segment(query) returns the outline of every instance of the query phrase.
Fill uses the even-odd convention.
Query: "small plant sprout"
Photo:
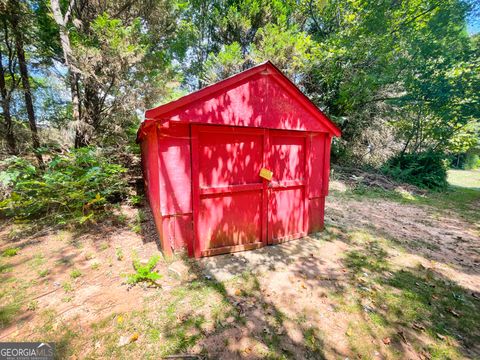
[[[31,311],[35,311],[38,307],[38,302],[37,300],[33,300],[29,302],[27,306],[27,310]]]
[[[133,195],[129,197],[129,201],[131,205],[136,206],[140,205],[141,204],[143,200],[143,196],[141,195]]]
[[[39,276],[43,278],[44,277],[46,277],[49,273],[49,269],[44,269],[42,270],[41,270],[38,272]]]
[[[8,248],[2,252],[2,256],[5,257],[12,257],[18,254],[20,248]]]
[[[160,259],[160,256],[156,255],[150,258],[147,263],[142,263],[135,254],[134,256],[133,263],[133,268],[137,271],[133,274],[127,274],[127,283],[133,285],[137,284],[141,282],[145,282],[151,285],[158,287],[161,285],[156,282],[163,276],[154,270],[157,264]]]
[[[62,283],[62,287],[66,293],[74,291],[73,290],[73,288],[71,283],[67,281]]]
[[[70,277],[73,279],[75,279],[81,276],[83,274],[77,269],[73,269],[70,274]]]
[[[124,255],[122,249],[119,247],[117,247],[116,250],[115,255],[116,253],[116,257],[118,261],[122,261],[124,259]]]

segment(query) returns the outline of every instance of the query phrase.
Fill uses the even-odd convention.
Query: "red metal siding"
[[[269,232],[268,243],[276,243],[300,237],[306,235],[305,218],[305,184],[307,167],[306,156],[306,132],[270,131],[269,136],[270,149],[268,154],[269,162],[268,166],[273,172],[273,176],[272,180],[269,184],[270,193],[268,206],[269,220]]]
[[[239,83],[237,83],[219,93],[214,93],[206,98],[201,98],[191,103],[188,107],[177,109],[164,115],[164,119],[172,121],[187,122],[198,122],[219,125],[228,125],[258,127],[264,123],[265,119],[265,112],[266,78],[260,74],[258,74]]]
[[[318,134],[312,134],[311,143],[311,153],[310,157],[311,165],[309,195],[309,222],[308,232],[310,233],[322,230],[324,226],[324,211],[325,197],[328,193],[329,163],[331,137],[325,133]]]
[[[160,237],[163,250],[168,256],[172,249],[187,247],[189,255],[197,257],[255,248],[300,237],[323,228],[325,197],[328,193],[328,182],[331,138],[340,134],[339,129],[305,97],[297,88],[270,63],[266,63],[173,102],[148,111],[147,118],[139,130],[137,139],[142,142],[142,158],[148,198]],[[274,175],[270,181],[260,178],[262,168],[270,169]]]
[[[328,128],[317,119],[308,109],[298,96],[294,96],[293,91],[286,91],[290,88],[284,83],[286,80],[279,76],[272,76],[272,79],[268,83],[266,98],[268,106],[266,112],[268,115],[268,124],[265,126],[274,129],[299,130],[308,131],[327,132]]]
[[[150,206],[156,227],[158,230],[160,241],[163,251],[168,255],[172,254],[170,245],[165,242],[165,238],[162,231],[162,218],[160,208],[160,191],[159,176],[160,172],[159,163],[159,156],[158,149],[159,145],[156,126],[147,135],[141,146],[142,154],[142,164],[145,182],[147,198]]]

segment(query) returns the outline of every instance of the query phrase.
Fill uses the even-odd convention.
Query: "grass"
[[[2,252],[2,256],[5,257],[12,257],[16,255],[17,255],[20,250],[19,248],[8,248]]]
[[[341,198],[353,198],[359,200],[373,200],[380,199],[393,201],[402,204],[424,206],[428,206],[439,212],[453,212],[465,220],[475,224],[480,223],[480,212],[478,208],[480,201],[480,190],[470,185],[480,183],[480,172],[477,170],[472,171],[458,170],[450,170],[449,173],[450,188],[443,192],[429,192],[423,195],[419,194],[413,194],[402,191],[389,191],[377,188],[372,188],[364,186],[358,186],[354,188],[349,188],[346,192],[332,191],[333,196]]]
[[[478,328],[480,321],[480,302],[470,292],[447,279],[432,269],[421,266],[414,268],[407,268],[395,266],[388,261],[388,255],[383,240],[370,233],[369,237],[364,234],[362,242],[356,241],[356,247],[345,254],[344,263],[349,272],[350,278],[349,287],[339,295],[349,302],[343,305],[343,310],[348,308],[350,313],[361,319],[352,324],[349,339],[350,345],[359,356],[367,357],[375,350],[375,345],[364,341],[366,337],[374,337],[379,342],[388,337],[393,345],[388,351],[392,358],[402,358],[395,353],[405,340],[409,341],[419,353],[424,352],[434,359],[461,359],[465,357],[460,349],[460,345],[467,349],[480,342],[480,332]],[[345,297],[346,292],[354,296]],[[427,346],[424,337],[428,337]]]
[[[154,291],[142,309],[128,313],[116,314],[96,323],[93,327],[93,340],[96,341],[101,339],[104,345],[102,349],[93,349],[91,353],[86,354],[87,358],[96,358],[101,357],[125,359],[135,357],[134,354],[138,354],[139,346],[136,342],[122,347],[118,346],[119,335],[129,335],[138,332],[143,339],[148,342],[149,346],[143,349],[142,358],[151,359],[184,353],[198,342],[208,332],[226,319],[232,313],[232,305],[223,300],[224,289],[216,283],[198,279],[173,289],[168,295],[160,290]]]
[[[454,169],[448,171],[448,180],[451,185],[459,187],[468,188],[480,189],[480,169],[474,170],[452,170]]]
[[[79,278],[81,275],[82,277],[82,275],[81,271],[77,269],[73,269],[70,273],[70,277],[73,279]]]
[[[275,305],[282,293],[266,295],[263,289],[271,273],[254,273],[247,271],[225,282],[219,282],[206,276],[196,261],[185,260],[189,270],[188,280],[161,278],[162,288],[139,289],[138,302],[131,304],[130,311],[109,315],[91,325],[86,333],[74,318],[62,323],[55,309],[44,308],[44,301],[29,300],[28,291],[33,283],[19,279],[16,262],[29,253],[24,247],[19,257],[0,257],[0,327],[11,325],[24,313],[36,317],[38,325],[31,340],[56,341],[60,359],[80,352],[84,358],[153,359],[179,354],[194,353],[213,355],[208,350],[209,345],[219,341],[225,349],[236,348],[239,356],[272,359],[299,358],[298,349],[308,358],[330,358],[337,344],[332,342],[343,336],[349,358],[375,358],[402,359],[407,357],[405,348],[410,348],[430,359],[461,359],[471,355],[464,350],[480,343],[480,302],[471,293],[432,268],[412,265],[401,266],[391,259],[394,251],[399,257],[412,255],[401,244],[380,236],[381,232],[367,225],[353,228],[333,223],[321,234],[328,246],[339,240],[345,245],[342,259],[336,262],[342,267],[339,280],[322,275],[322,283],[338,281],[338,285],[325,285],[324,296],[311,298],[312,304],[329,303],[338,319],[347,318],[342,334],[335,326],[326,331],[308,309],[292,313]],[[478,206],[480,194],[470,183],[470,172],[456,172],[449,175],[453,186],[447,193],[429,193],[423,196],[400,192],[375,190],[360,187],[331,195],[365,201],[389,200],[397,203],[430,207],[435,212],[448,212],[472,222],[479,222]],[[71,260],[80,258],[64,256],[58,261],[48,258],[51,263],[62,268],[60,280],[56,270],[49,271],[46,267],[46,255],[36,254],[26,264],[42,279],[41,284],[57,280],[63,285],[55,295],[68,308],[73,300],[79,299],[83,284],[74,280],[82,275],[79,266],[87,279],[89,270],[109,269],[116,276],[114,269],[126,263],[124,256],[125,244],[117,244],[113,238],[111,244],[105,241],[97,243],[98,249],[92,253],[85,249],[80,261],[90,261],[82,265]],[[232,334],[238,328],[250,342],[245,349]],[[139,334],[139,340],[119,347],[120,337]],[[300,333],[300,340],[292,342],[289,325]],[[308,259],[292,266],[310,266]],[[418,246],[432,246],[426,241],[418,240]],[[431,247],[431,251],[441,251],[441,247]],[[159,267],[169,265],[161,260]],[[134,224],[144,221],[139,217]]]
[[[30,286],[30,283],[21,279],[12,277],[2,277],[0,280],[2,287],[0,291],[0,328],[3,328],[13,323],[16,318],[21,311],[22,306],[27,298],[27,291]]]

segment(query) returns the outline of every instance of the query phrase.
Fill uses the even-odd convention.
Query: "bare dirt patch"
[[[264,358],[328,359],[346,358],[411,359],[480,357],[478,326],[480,307],[479,240],[477,227],[452,211],[440,211],[431,207],[397,203],[388,199],[352,198],[333,193],[327,203],[325,231],[300,240],[248,252],[206,258],[199,261],[180,258],[159,263],[156,270],[163,275],[160,288],[132,287],[125,286],[123,274],[132,272],[132,256],[135,252],[142,260],[158,253],[153,222],[146,211],[139,217],[138,210],[126,207],[122,209],[121,221],[105,222],[86,231],[43,231],[34,235],[23,235],[15,225],[5,223],[0,233],[0,250],[19,248],[18,255],[1,258],[2,310],[0,337],[4,341],[33,339],[57,341],[63,358],[75,358],[80,349],[86,358],[159,358],[166,355],[195,354],[202,358],[253,359]],[[130,343],[122,344],[121,338],[134,338]]]

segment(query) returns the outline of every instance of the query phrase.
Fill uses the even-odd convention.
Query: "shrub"
[[[161,257],[157,255],[151,257],[146,264],[142,264],[139,259],[135,256],[133,260],[133,266],[136,272],[132,274],[127,275],[127,283],[132,285],[136,284],[140,282],[146,282],[152,285],[157,286],[161,286],[156,282],[163,276],[158,273],[154,269]]]
[[[23,158],[13,157],[6,160],[2,164],[5,169],[0,172],[0,184],[5,190],[3,199],[0,199],[0,213],[6,216],[24,220],[33,218],[50,219],[61,224],[74,220],[79,223],[83,223],[91,219],[97,211],[104,210],[107,203],[118,201],[126,195],[126,181],[124,177],[125,168],[117,164],[112,163],[100,150],[88,147],[74,150],[66,154],[55,155],[47,163],[44,171],[37,168],[33,163]]]
[[[437,190],[445,189],[447,186],[447,162],[443,153],[430,151],[407,154],[401,154],[389,159],[382,169],[384,173],[398,181],[412,184],[422,188],[427,188]]]
[[[480,168],[480,156],[476,154],[471,153],[467,153],[465,159],[463,166],[463,168],[467,170],[471,170],[475,169]]]

